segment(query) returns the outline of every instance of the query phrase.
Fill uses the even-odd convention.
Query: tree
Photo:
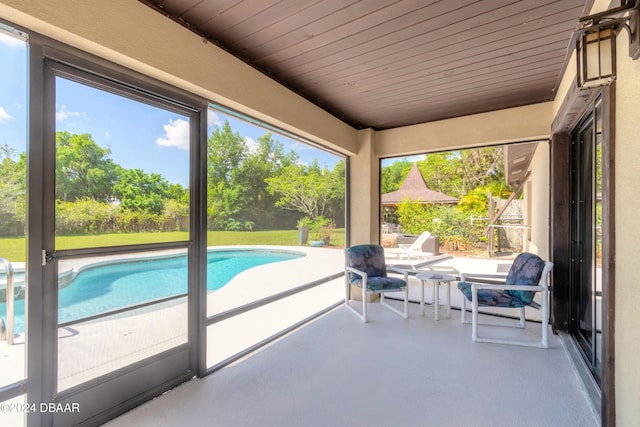
[[[461,161],[464,165],[463,172],[465,186],[464,190],[465,194],[474,188],[482,186],[487,186],[497,182],[501,183],[504,182],[504,155],[502,146],[493,146],[461,151]]]
[[[298,211],[313,219],[326,216],[330,204],[340,192],[337,187],[341,186],[344,194],[344,173],[342,181],[335,179],[335,175],[325,169],[321,169],[316,160],[311,166],[291,165],[283,169],[280,175],[267,179],[269,193],[280,195],[275,205],[284,209]]]
[[[176,201],[182,204],[189,205],[189,191],[179,184],[170,184],[167,193],[167,197]]]
[[[399,160],[381,169],[381,194],[389,193],[398,190],[411,169],[413,162],[405,160]]]
[[[282,216],[279,209],[274,206],[278,197],[268,191],[266,179],[279,175],[284,167],[294,165],[298,158],[297,153],[291,150],[286,152],[283,144],[273,139],[271,132],[259,137],[257,145],[254,150],[247,153],[234,177],[237,184],[241,189],[243,195],[242,200],[242,208],[238,215],[246,221],[250,221],[260,227],[274,227],[280,222]]]
[[[116,196],[120,201],[122,207],[134,211],[145,211],[154,214],[159,215],[163,213],[165,200],[169,198],[170,183],[159,174],[155,173],[148,174],[140,169],[123,169],[120,175],[120,179],[115,185],[113,190]]]
[[[233,220],[243,208],[242,191],[234,180],[237,171],[245,155],[246,145],[239,133],[233,133],[228,121],[225,121],[222,127],[214,130],[208,140],[207,152],[208,188],[208,207],[209,227],[213,229],[226,229],[229,222]]]
[[[0,147],[0,201],[0,218],[2,221],[0,224],[0,233],[5,234],[21,234],[26,216],[26,158],[24,153],[21,154],[18,161],[12,159],[16,151],[5,144]]]
[[[208,170],[208,179],[210,184],[228,183],[231,181],[233,171],[237,170],[245,156],[246,146],[244,139],[238,132],[234,133],[233,132],[228,121],[225,121],[221,128],[217,127],[212,133],[208,140],[207,152]]]
[[[466,165],[461,161],[461,151],[450,151],[452,152],[432,153],[427,155],[424,160],[418,163],[419,169],[428,187],[432,189],[454,197],[459,198],[466,193],[463,178],[463,173]]]
[[[493,182],[487,185],[477,187],[473,189],[460,199],[458,206],[459,210],[478,215],[487,215],[489,204],[489,196],[493,197],[508,198],[511,193],[504,182]]]
[[[58,131],[56,135],[56,196],[57,200],[72,201],[82,198],[90,198],[96,200],[109,201],[113,194],[113,185],[117,181],[119,168],[109,157],[111,151],[107,148],[102,148],[95,143],[89,134],[72,134],[66,131]]]
[[[15,162],[11,158],[15,151],[6,144],[0,147],[0,199],[2,202],[0,205],[0,215],[14,215],[16,210],[16,198],[19,193],[19,186],[15,168]]]
[[[459,198],[463,197],[476,188],[486,186],[494,188],[500,184],[504,185],[504,168],[503,149],[500,145],[471,149],[427,154],[424,160],[417,163],[420,171],[427,185],[431,189]],[[381,175],[381,193],[384,194],[398,189],[406,177],[413,163],[403,160],[382,168]]]
[[[346,161],[341,158],[330,172],[329,176],[330,186],[332,193],[331,198],[329,202],[327,216],[340,226],[344,225],[345,216],[346,178]]]

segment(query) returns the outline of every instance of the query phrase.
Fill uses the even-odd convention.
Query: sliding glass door
[[[571,293],[571,318],[570,331],[575,338],[596,381],[600,383],[602,376],[602,297],[603,213],[602,209],[603,191],[602,180],[603,172],[602,131],[601,102],[597,102],[593,109],[575,130],[573,135],[571,160],[572,164],[571,187],[571,269],[570,273]]]

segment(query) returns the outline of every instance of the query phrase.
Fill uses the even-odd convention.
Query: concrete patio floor
[[[548,426],[577,427],[598,426],[599,422],[560,337],[551,335],[549,350],[500,345],[473,343],[470,338],[470,326],[461,324],[456,310],[450,319],[434,321],[431,315],[420,316],[418,304],[410,304],[410,317],[406,321],[374,302],[370,309],[371,323],[363,324],[344,307],[339,307],[260,351],[204,378],[193,380],[107,423],[108,427],[131,426],[288,426]],[[524,334],[533,336],[538,333],[539,325],[533,324]],[[501,328],[501,334],[523,333],[509,328]]]

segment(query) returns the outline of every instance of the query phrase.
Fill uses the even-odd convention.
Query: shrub
[[[440,236],[442,243],[451,240],[451,247],[464,247],[468,249],[482,242],[483,225],[477,222],[472,225],[470,213],[460,212],[456,206],[413,203],[405,199],[398,207],[398,216],[403,233],[418,234],[428,230],[431,234]],[[459,250],[451,248],[448,250]]]
[[[457,235],[455,236],[446,236],[443,240],[443,244],[446,250],[451,251],[463,251],[471,249],[472,246],[470,240],[462,236]]]

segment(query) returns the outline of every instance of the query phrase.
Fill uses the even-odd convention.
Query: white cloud
[[[7,46],[11,48],[26,47],[26,45],[25,41],[18,37],[10,35],[1,31],[0,32],[0,44],[2,44]]]
[[[244,140],[245,144],[249,153],[254,153],[257,151],[258,147],[258,143],[254,140],[249,137],[244,136]]]
[[[301,151],[310,150],[314,150],[315,148],[310,145],[297,141],[296,141],[291,145],[291,149],[293,149],[295,151]]]
[[[215,112],[210,109],[208,111],[207,117],[208,127],[218,127],[222,125],[222,122],[220,118]]]
[[[156,144],[160,146],[171,147],[175,147],[182,150],[188,151],[189,147],[189,122],[181,118],[174,120],[170,120],[169,123],[164,125],[163,128],[165,133],[163,137],[157,139]]]
[[[12,119],[12,116],[7,113],[5,109],[1,106],[0,107],[0,123]]]
[[[87,116],[85,112],[74,112],[68,111],[66,105],[56,105],[56,112],[55,116],[57,122],[65,121],[71,118],[78,118],[87,119]]]

